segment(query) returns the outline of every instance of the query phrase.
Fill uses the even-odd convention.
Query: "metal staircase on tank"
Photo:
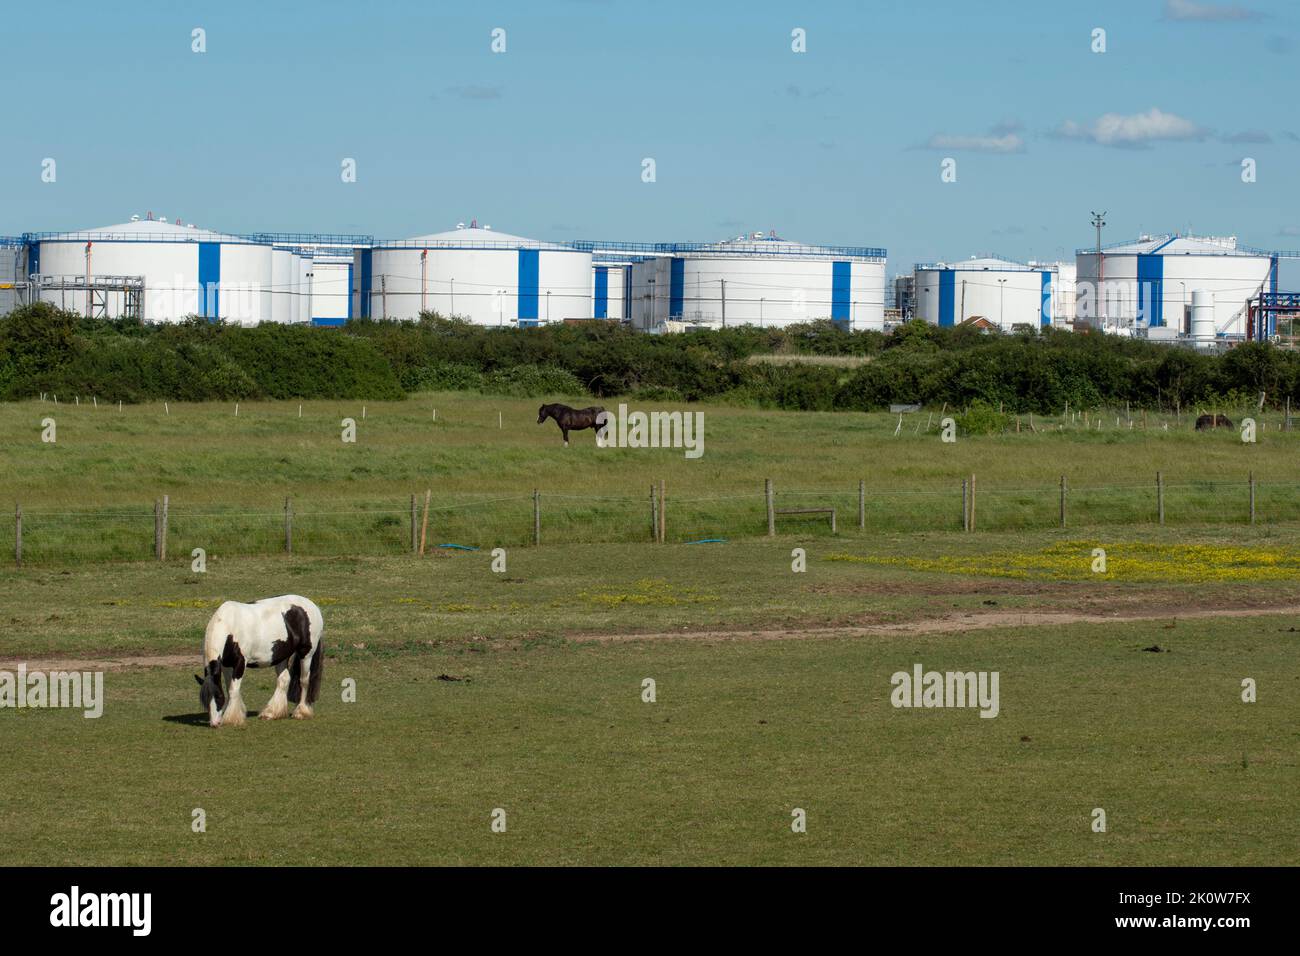
[[[67,293],[85,293],[87,297],[86,317],[107,319],[118,317],[142,320],[145,280],[143,276],[117,276],[105,275],[87,276],[83,274],[63,275],[34,274],[26,282],[17,284],[19,304],[33,303],[38,301],[57,302],[61,308],[67,308]],[[110,311],[110,297],[114,295],[121,295],[121,308],[114,315]]]

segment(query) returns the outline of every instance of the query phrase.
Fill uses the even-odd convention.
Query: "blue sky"
[[[1136,0],[1110,3],[720,2],[557,0],[542,2],[85,3],[52,1],[6,8],[7,117],[0,139],[0,233],[96,227],[150,211],[224,231],[364,232],[390,238],[440,231],[472,217],[499,230],[542,239],[710,240],[759,229],[802,241],[888,247],[891,274],[919,261],[992,252],[1016,258],[1060,258],[1093,241],[1089,210],[1108,210],[1107,241],[1172,230],[1235,234],[1248,245],[1300,249],[1300,122],[1294,93],[1300,57],[1300,7],[1270,0]],[[957,161],[957,182],[941,183],[940,164],[948,156]],[[344,157],[357,160],[357,182],[339,179]],[[807,53],[792,53],[792,29],[806,29]],[[1257,160],[1257,182],[1240,180],[1244,157]],[[193,28],[206,30],[207,53],[191,52]],[[41,182],[41,162],[57,161],[57,182]],[[489,49],[496,26],[506,30],[506,53]],[[1092,53],[1092,30],[1106,30],[1106,53]],[[656,160],[656,182],[641,182],[645,157]]]

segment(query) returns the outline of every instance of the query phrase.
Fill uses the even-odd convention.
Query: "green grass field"
[[[344,705],[332,690],[311,722],[290,721],[211,731],[197,711],[188,674],[165,668],[107,674],[107,713],[96,721],[68,712],[6,712],[6,751],[18,773],[0,793],[0,828],[10,864],[709,863],[742,864],[1295,864],[1299,665],[1291,619],[1259,618],[1247,629],[1231,623],[1049,627],[902,638],[462,645],[346,656],[329,662],[326,686],[354,678],[358,701]],[[999,670],[1002,714],[987,720],[968,710],[896,710],[889,705],[890,675],[919,661],[929,667]],[[1261,701],[1247,706],[1238,697],[1245,675],[1260,681]],[[270,689],[253,679],[245,700],[260,707]],[[1098,806],[1107,812],[1108,833],[1091,832],[1091,813]],[[492,833],[489,815],[498,807],[507,813],[507,833]],[[807,810],[808,833],[791,833],[792,809]],[[641,702],[641,680],[656,680],[657,702]],[[207,813],[207,833],[190,832],[195,807]],[[1156,638],[1170,653],[1140,650]]]
[[[1060,478],[1069,479],[1068,520],[1078,526],[1156,523],[1156,472],[1163,473],[1166,523],[1182,527],[1249,520],[1249,475],[1255,476],[1258,523],[1300,522],[1300,431],[1282,431],[1277,414],[1258,415],[1258,442],[1245,445],[1235,432],[1194,433],[1191,413],[1179,417],[1097,410],[1051,420],[1024,417],[1021,433],[939,442],[938,410],[907,415],[897,437],[898,416],[760,411],[719,406],[690,406],[704,414],[704,456],[692,461],[675,449],[596,449],[592,432],[578,432],[566,450],[554,422],[536,425],[537,402],[442,393],[363,406],[359,403],[307,402],[268,403],[232,405],[151,405],[116,407],[28,402],[0,406],[0,499],[23,507],[24,557],[31,564],[57,565],[89,560],[141,560],[152,555],[154,501],[169,496],[168,552],[179,559],[196,547],[228,554],[269,554],[284,549],[284,499],[292,497],[294,549],[299,554],[397,554],[410,549],[411,497],[431,490],[430,542],[489,547],[532,543],[534,488],[540,491],[544,543],[642,542],[651,538],[650,485],[666,481],[669,541],[765,534],[764,478],[774,480],[777,508],[836,507],[840,534],[856,534],[859,480],[866,486],[865,522],[868,533],[953,530],[962,527],[962,479],[977,476],[976,527],[987,530],[1042,530],[1059,524]],[[781,518],[782,531],[829,534],[826,518]],[[0,554],[13,554],[15,522],[0,520]],[[357,443],[342,443],[340,422],[347,416],[357,421]],[[42,443],[41,420],[55,419],[57,442]]]
[[[0,565],[0,666],[107,668],[105,715],[92,721],[71,710],[0,710],[0,737],[16,771],[0,792],[0,836],[11,864],[547,864],[1294,864],[1300,861],[1300,629],[1300,528],[1281,489],[1293,474],[1295,433],[1261,432],[1259,444],[1164,428],[1024,433],[941,445],[934,436],[892,434],[897,417],[776,413],[707,407],[707,455],[694,463],[670,451],[594,450],[589,432],[563,450],[553,424],[535,426],[535,404],[443,395],[359,410],[322,403],[229,407],[59,409],[57,446],[39,445],[40,403],[0,407],[2,493],[31,509],[81,517],[25,527],[27,566]],[[322,605],[329,658],[317,719],[211,730],[200,715],[194,681],[204,623],[219,601],[300,592]],[[286,495],[334,514],[367,500],[401,510],[415,489],[452,503],[539,487],[588,499],[629,489],[647,540],[649,480],[669,482],[671,543],[595,538],[589,510],[553,516],[541,547],[526,546],[532,513],[454,525],[433,511],[431,541],[463,539],[484,549],[409,555],[409,526],[390,524],[383,548],[339,522],[313,543],[309,522],[295,526],[295,554],[279,553],[278,519],[260,543],[185,521],[185,507],[276,511]],[[1055,528],[1057,498],[1015,506],[1011,492],[1070,473],[1072,487],[1101,487],[1154,471],[1227,483],[1252,470],[1261,481],[1258,524],[1167,494],[1164,528],[1136,494]],[[839,534],[790,522],[765,539],[761,498],[716,518],[752,522],[726,544],[681,544],[713,526],[683,526],[684,499],[759,489],[765,476],[792,491],[847,486]],[[994,670],[1001,675],[1000,713],[892,708],[890,675],[919,663],[931,670]],[[151,561],[152,514],[137,550],[117,554],[85,513],[146,508],[163,492],[173,497],[169,561]],[[899,511],[856,529],[856,477],[877,489],[931,490],[943,499],[894,493]],[[975,471],[986,489],[976,533],[961,533],[959,476]],[[253,672],[244,687],[250,710],[270,696],[271,675]],[[358,418],[358,446],[341,446],[336,425],[345,414]],[[189,547],[209,548],[207,572],[191,571]],[[506,547],[507,571],[493,573],[489,549]],[[1242,679],[1258,682],[1258,703],[1241,702]],[[791,832],[792,809],[807,811],[807,833]],[[1107,811],[1107,833],[1091,831],[1093,808]],[[806,549],[807,571],[792,572],[792,549]],[[493,809],[506,810],[507,833],[490,829]],[[191,832],[194,809],[206,811],[207,833]],[[642,679],[656,681],[657,701],[641,701]],[[356,681],[356,703],[341,701],[342,680]],[[1107,550],[1108,570],[1094,572],[1094,548]]]

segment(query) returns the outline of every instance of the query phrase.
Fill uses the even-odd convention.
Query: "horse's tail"
[[[307,701],[309,705],[315,703],[319,695],[324,666],[323,639],[318,637],[312,656],[309,671],[309,678],[307,690]]]

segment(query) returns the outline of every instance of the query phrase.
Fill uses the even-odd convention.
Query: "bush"
[[[407,392],[426,391],[467,391],[481,389],[483,382],[482,376],[478,370],[468,365],[456,363],[436,363],[404,370],[401,377],[401,385]]]
[[[26,398],[40,392],[98,395],[109,400],[278,398],[344,398],[397,399],[422,390],[476,391],[517,397],[629,395],[656,401],[715,401],[738,405],[811,410],[880,410],[893,403],[1005,408],[1008,413],[1060,414],[1065,409],[1132,403],[1139,407],[1203,407],[1257,400],[1261,391],[1275,408],[1300,391],[1300,354],[1266,344],[1244,343],[1219,356],[1106,335],[1045,329],[1002,335],[911,321],[891,332],[851,332],[825,319],[781,328],[732,327],[675,335],[645,335],[619,323],[597,321],[530,328],[488,327],[426,313],[418,321],[352,320],[342,330],[268,324],[245,329],[195,318],[157,327],[130,320],[91,320],[43,303],[20,308],[0,319],[0,398]],[[854,356],[868,360],[851,369],[832,364],[749,362],[754,355]]]
[[[586,395],[587,391],[579,379],[570,372],[559,368],[530,365],[517,365],[506,369],[495,371],[484,376],[480,390],[485,394],[519,397],[538,397],[548,395],[577,396]]]
[[[963,434],[970,435],[988,435],[1001,434],[1009,425],[1009,416],[1000,412],[993,406],[978,399],[971,403],[964,413],[954,416],[954,420]]]

